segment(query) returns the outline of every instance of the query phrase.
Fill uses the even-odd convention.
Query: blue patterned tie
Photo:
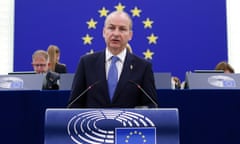
[[[111,100],[112,100],[114,93],[118,80],[118,71],[116,66],[116,62],[120,59],[116,56],[112,56],[111,60],[111,64],[109,68],[108,76],[108,80],[109,94]]]

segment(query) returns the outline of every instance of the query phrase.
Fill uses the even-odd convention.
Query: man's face
[[[106,24],[103,30],[103,36],[105,40],[106,44],[109,49],[113,54],[117,54],[121,52],[126,46],[126,45],[130,39],[131,41],[132,36],[132,32],[130,29],[130,22],[129,18],[125,15],[121,14],[116,14],[109,17],[109,18],[106,22]]]
[[[46,73],[48,70],[49,63],[47,61],[43,56],[37,56],[33,59],[32,64],[33,68],[36,73]]]

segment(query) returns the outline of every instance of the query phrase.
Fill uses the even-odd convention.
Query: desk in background
[[[240,144],[240,90],[158,90],[159,100],[161,108],[179,108],[180,122],[180,144]],[[1,115],[1,143],[7,143],[12,144],[16,143],[33,144],[44,144],[44,124],[45,108],[65,108],[70,94],[70,91],[0,91],[1,103],[0,101]]]

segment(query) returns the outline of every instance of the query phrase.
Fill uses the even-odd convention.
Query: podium
[[[158,108],[156,109],[47,109],[45,113],[45,144],[112,144],[171,144],[179,144],[179,123],[178,108]]]

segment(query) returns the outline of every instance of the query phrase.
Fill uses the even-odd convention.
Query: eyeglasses
[[[31,64],[35,67],[45,67],[47,65],[45,64]]]

